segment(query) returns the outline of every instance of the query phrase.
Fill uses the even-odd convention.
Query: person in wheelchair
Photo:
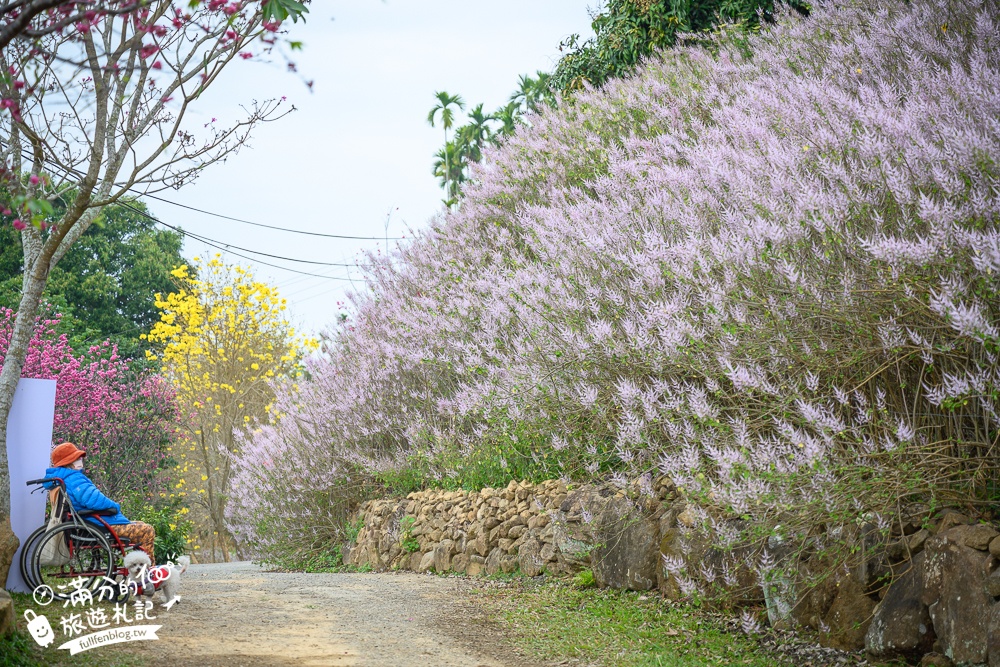
[[[155,531],[151,525],[138,521],[131,521],[122,514],[120,505],[104,495],[83,472],[83,459],[87,454],[72,443],[64,442],[54,448],[51,454],[52,467],[46,469],[46,477],[57,477],[63,480],[66,491],[73,506],[79,512],[89,511],[102,513],[102,517],[120,538],[127,538],[144,550],[155,565],[154,550]],[[101,527],[100,520],[88,515],[85,520]],[[54,483],[48,482],[43,485],[50,490],[56,487]]]

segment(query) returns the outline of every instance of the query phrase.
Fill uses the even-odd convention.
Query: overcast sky
[[[425,120],[437,89],[459,94],[471,105],[484,101],[487,111],[499,107],[516,88],[519,74],[553,69],[561,39],[572,33],[590,34],[587,0],[508,0],[502,3],[452,0],[352,0],[348,2],[314,0],[306,25],[291,26],[290,38],[303,40],[306,49],[294,58],[303,79],[284,72],[281,66],[239,62],[208,94],[197,111],[205,118],[235,119],[241,103],[285,95],[299,110],[284,119],[258,128],[249,147],[224,164],[213,165],[194,183],[162,197],[199,209],[266,224],[325,233],[385,237],[388,213],[388,236],[402,236],[408,228],[421,228],[440,208],[443,194],[431,172],[433,155],[443,143],[442,129],[430,127]],[[254,250],[305,260],[353,263],[362,249],[384,247],[384,242],[327,239],[263,230],[147,200],[150,210],[163,221],[201,235]],[[289,302],[293,320],[307,331],[316,332],[329,323],[351,282],[308,277],[253,262],[257,275],[277,285]],[[358,277],[358,269],[294,263],[260,258],[264,261],[340,278]],[[188,239],[184,249],[187,258],[203,252],[205,244]],[[311,94],[301,79],[315,81]],[[228,255],[245,266],[251,262]]]

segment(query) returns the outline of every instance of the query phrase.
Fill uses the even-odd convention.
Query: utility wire
[[[358,266],[355,264],[319,262],[280,256],[244,248],[192,233],[163,222],[125,201],[120,201],[116,203],[153,222],[195,239],[212,247],[261,264],[303,275],[351,282],[352,279],[318,274],[301,271],[266,262],[234,252],[233,248],[256,255],[287,261],[326,266],[349,267]],[[208,215],[243,223],[288,232],[335,238],[361,240],[404,240],[396,237],[364,237],[329,235],[271,226],[213,213],[167,200],[153,195],[136,193],[141,197],[148,197],[162,202]],[[72,175],[78,178],[83,175],[70,169],[59,169],[67,176]],[[21,152],[26,159],[31,157]]]
[[[227,243],[227,242],[200,236],[189,231],[185,231],[182,233],[200,241],[209,241],[221,244],[227,247],[257,255],[285,261],[326,266],[347,267],[357,266],[353,264],[323,262],[299,259],[275,255],[245,248]],[[127,202],[118,202],[119,205],[162,225],[169,226],[136,208]]]
[[[184,235],[190,236],[204,243],[209,246],[231,254],[263,265],[306,276],[322,278],[347,282],[353,282],[352,278],[347,278],[336,276],[330,276],[293,269],[264,261],[235,252],[224,246],[218,245],[203,237],[199,237],[183,230],[158,220],[153,219],[154,222],[170,229]]]
[[[144,194],[139,196],[152,199],[178,207],[214,217],[240,223],[268,229],[305,235],[329,238],[356,240],[374,240],[378,241],[395,240],[406,240],[402,237],[368,237],[328,234],[287,228],[250,221],[204,210],[175,202],[150,194]]]

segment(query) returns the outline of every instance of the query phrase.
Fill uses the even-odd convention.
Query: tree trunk
[[[10,530],[10,478],[6,432],[12,403],[32,335],[48,271],[46,267],[32,266],[30,273],[26,272],[19,308],[10,342],[0,374],[0,542],[4,541],[4,536],[9,533],[17,544],[17,539]],[[4,585],[13,557],[13,552],[8,553],[8,549],[0,549],[0,586]]]

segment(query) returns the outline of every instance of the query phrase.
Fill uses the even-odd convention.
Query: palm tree
[[[555,96],[551,84],[551,74],[541,71],[537,71],[533,93],[536,106],[533,110],[537,111],[537,106],[543,103],[549,106],[555,106]]]
[[[492,141],[494,145],[498,145],[501,138],[506,138],[512,136],[516,130],[516,127],[520,122],[521,111],[520,106],[516,101],[511,101],[506,106],[498,108],[491,116],[492,120],[496,120],[502,124],[493,137]]]
[[[445,136],[446,148],[443,152],[445,161],[445,186],[447,191],[447,178],[452,172],[448,147],[448,130],[454,125],[455,114],[453,107],[464,110],[466,104],[460,95],[451,95],[444,91],[439,91],[434,94],[439,103],[433,107],[427,116],[427,120],[431,126],[435,127],[435,120],[439,115]]]
[[[537,113],[543,103],[551,105],[555,100],[550,84],[551,75],[542,71],[536,71],[537,79],[527,75],[520,75],[519,80],[518,90],[510,96],[510,101],[518,104],[523,103],[528,111]]]
[[[483,112],[483,106],[481,102],[468,113],[469,123],[458,130],[458,135],[462,137],[458,143],[463,147],[470,161],[480,162],[482,158],[482,146],[489,142],[494,130],[487,124],[494,119],[493,116]]]
[[[456,203],[459,193],[459,186],[465,179],[464,170],[466,166],[465,155],[455,141],[446,142],[446,146],[435,154],[436,159],[434,163],[433,174],[439,178],[448,198],[444,203],[450,207]]]
[[[530,100],[535,84],[535,80],[527,74],[519,75],[518,90],[510,96],[509,101],[516,104],[520,107],[522,103],[530,110],[531,108]]]

